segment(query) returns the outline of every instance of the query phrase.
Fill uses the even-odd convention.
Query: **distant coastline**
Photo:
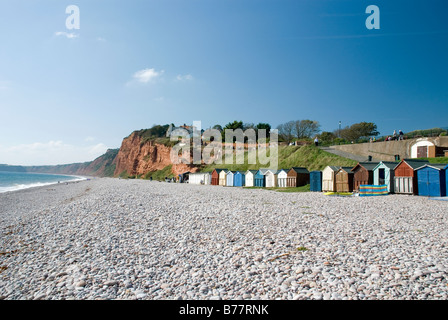
[[[31,188],[48,186],[61,183],[65,183],[81,181],[87,180],[89,178],[85,177],[76,175],[65,175],[46,173],[20,172],[0,171],[0,193],[12,192]]]

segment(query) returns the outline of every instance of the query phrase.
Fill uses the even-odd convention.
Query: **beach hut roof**
[[[309,172],[306,168],[302,167],[293,167],[289,170],[293,170],[298,173],[309,173]]]
[[[249,172],[253,174],[257,174],[255,173],[259,170],[248,170],[247,169],[246,174]]]
[[[339,167],[338,171],[342,170],[350,173],[352,169],[352,167]]]
[[[360,162],[350,170],[355,171],[358,167],[362,166],[363,167],[367,170],[370,171],[374,170],[379,163],[380,162]]]
[[[342,167],[338,166],[329,166],[331,165],[327,166],[322,170],[325,171],[328,169],[333,170],[331,171],[336,172]]]
[[[417,159],[403,159],[402,162],[404,162],[410,166],[414,170],[424,165],[425,164],[429,164],[429,161],[425,160]],[[394,169],[400,164],[401,164],[401,162],[397,164]]]
[[[264,175],[269,171],[273,171],[269,169],[260,169],[256,172],[260,172],[260,174]]]
[[[448,166],[448,164],[441,164],[435,163],[437,164],[432,164],[426,163],[428,164],[425,164],[421,166],[420,167],[415,169],[416,170],[423,169],[421,168],[428,167],[433,168],[437,170],[442,170],[447,168]]]
[[[376,165],[374,169],[374,170],[376,169],[382,164],[388,168],[394,170],[394,169],[397,165],[397,163],[396,162],[388,161],[382,161]]]

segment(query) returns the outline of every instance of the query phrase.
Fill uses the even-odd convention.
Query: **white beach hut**
[[[245,186],[248,187],[253,187],[254,185],[254,177],[257,172],[257,170],[247,170],[245,173]]]
[[[227,174],[228,170],[224,169],[226,170],[222,170],[219,174],[219,185],[224,186],[226,186],[226,182]]]
[[[277,186],[280,187],[287,187],[287,175],[289,170],[287,169],[282,169],[277,172]]]
[[[332,192],[336,191],[336,184],[335,175],[337,171],[338,171],[340,167],[334,166],[326,166],[322,172],[322,191],[327,192]]]
[[[189,183],[192,184],[202,184],[207,185],[211,184],[211,174],[209,173],[190,173],[189,178]]]
[[[265,187],[269,188],[270,187],[276,187],[277,185],[277,171],[275,170],[267,170],[265,174],[266,179],[265,182],[266,183]]]

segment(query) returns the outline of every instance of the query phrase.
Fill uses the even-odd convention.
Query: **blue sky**
[[[308,119],[320,121],[322,131],[334,131],[341,120],[343,126],[363,121],[374,122],[383,136],[397,130],[409,131],[448,125],[448,22],[448,2],[441,0],[412,1],[380,0],[173,0],[141,1],[91,0],[87,1],[5,0],[0,3],[0,163],[31,165],[69,163],[93,160],[107,149],[119,147],[123,138],[133,131],[157,124],[202,122],[203,128],[238,120],[251,123],[268,122],[274,127],[289,120]],[[368,16],[365,12],[368,5],[377,5],[380,10],[380,30],[368,30],[364,24]],[[66,8],[74,4],[80,9],[80,29],[66,29]]]

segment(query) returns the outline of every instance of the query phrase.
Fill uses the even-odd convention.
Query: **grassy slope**
[[[150,172],[147,173],[144,177],[144,179],[148,179],[152,178],[153,180],[162,181],[166,178],[164,177],[170,178],[174,177],[174,175],[171,170],[172,170],[172,165],[168,165],[170,166],[167,166],[161,170]]]
[[[334,155],[320,149],[314,146],[305,146],[301,147],[297,146],[280,146],[278,152],[279,159],[278,166],[279,169],[289,169],[292,167],[305,167],[310,171],[324,169],[327,165],[342,166],[354,166],[358,163],[353,160]],[[214,164],[206,165],[200,170],[204,172],[210,172],[217,168],[222,168],[234,171],[245,171],[249,169],[259,169],[267,166],[260,164],[257,158],[257,164]],[[247,162],[247,151],[246,153],[245,162]]]
[[[448,164],[448,157],[439,157],[435,158],[424,158],[422,159],[427,160],[431,163],[435,163]]]

